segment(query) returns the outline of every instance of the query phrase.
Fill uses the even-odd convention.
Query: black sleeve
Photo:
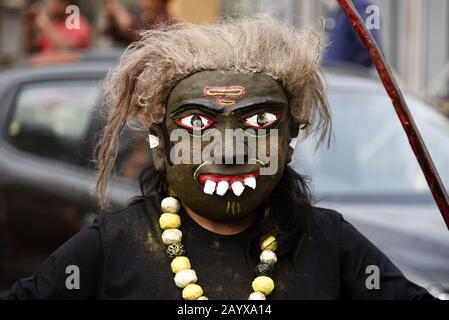
[[[375,246],[349,223],[344,220],[341,222],[340,237],[341,281],[342,297],[346,299],[386,299],[390,300],[397,299],[401,300],[416,299],[432,299],[433,297],[424,289],[407,280],[400,270]]]
[[[12,300],[21,299],[92,299],[96,298],[99,284],[102,278],[101,273],[103,269],[103,263],[102,250],[98,219],[96,219],[92,225],[78,233],[59,248],[47,259],[36,273],[31,277],[19,280],[13,285],[12,292],[7,298]]]

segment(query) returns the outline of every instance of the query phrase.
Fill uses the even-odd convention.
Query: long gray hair
[[[97,180],[97,194],[101,208],[106,205],[106,192],[108,181],[112,174],[117,156],[120,136],[124,126],[131,118],[138,119],[141,129],[148,130],[152,125],[161,123],[164,117],[166,99],[173,86],[180,80],[196,72],[203,70],[222,70],[249,73],[262,72],[268,74],[281,83],[289,99],[290,112],[294,120],[300,124],[308,124],[304,132],[305,138],[313,132],[318,134],[321,141],[329,137],[331,126],[330,110],[325,92],[323,80],[319,72],[323,44],[321,32],[311,29],[298,30],[265,15],[251,18],[226,19],[211,25],[178,24],[153,30],[144,31],[140,40],[130,45],[122,56],[118,64],[108,75],[104,82],[102,105],[103,114],[107,119],[96,149],[98,171]]]

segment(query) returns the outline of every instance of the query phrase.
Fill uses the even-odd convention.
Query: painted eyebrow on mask
[[[183,100],[175,104],[176,105],[172,108],[174,109],[170,115],[171,116],[175,115],[185,110],[199,108],[206,108],[211,111],[216,113],[220,113],[223,112],[223,108],[217,105],[213,102],[207,99],[202,98],[204,99],[191,99]]]
[[[237,114],[241,114],[246,112],[253,111],[253,109],[262,108],[272,107],[277,108],[288,106],[288,103],[284,101],[272,99],[255,99],[250,101],[249,100],[247,104],[238,105],[232,108],[232,114],[237,113]]]
[[[174,110],[170,115],[171,118],[187,110],[193,109],[197,109],[206,108],[207,111],[218,114],[223,113],[225,109],[229,108],[231,110],[231,114],[238,114],[247,112],[257,108],[270,107],[281,107],[289,105],[286,101],[268,98],[261,98],[257,99],[251,99],[245,103],[244,100],[237,104],[233,106],[220,106],[213,102],[209,100],[205,99],[192,99],[184,100],[175,105]]]

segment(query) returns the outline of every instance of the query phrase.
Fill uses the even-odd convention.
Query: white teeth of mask
[[[207,180],[204,186],[203,192],[206,194],[213,195],[213,194],[215,191],[217,183],[211,180]]]
[[[238,197],[242,194],[245,188],[241,182],[239,181],[235,181],[231,186],[232,189],[235,195]]]
[[[248,177],[244,179],[244,183],[246,187],[247,186],[253,189],[257,188],[256,187],[256,181],[255,177]]]
[[[227,192],[229,185],[227,181],[220,181],[217,186],[216,191],[217,194],[221,196],[222,196]]]

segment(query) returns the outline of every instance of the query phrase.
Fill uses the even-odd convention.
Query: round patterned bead
[[[210,300],[205,296],[199,296],[201,297],[197,298],[197,300]]]
[[[277,248],[277,242],[275,237],[271,235],[265,238],[261,241],[261,250],[268,250],[275,251]]]
[[[262,293],[267,296],[268,295],[273,291],[274,287],[274,282],[270,277],[264,276],[258,276],[252,283],[252,287],[254,291],[257,291]]]
[[[182,270],[177,273],[176,274],[174,278],[175,283],[177,287],[182,288],[183,288],[190,284],[196,283],[197,279],[198,281],[195,271],[191,269],[187,270]]]
[[[173,272],[173,273],[177,273],[181,271],[182,270],[186,270],[191,269],[191,264],[188,258],[184,256],[179,256],[175,258],[174,259],[171,263],[171,268]]]
[[[181,220],[179,215],[171,213],[163,213],[160,217],[159,221],[160,225],[160,227],[164,230],[171,229],[175,229],[179,228],[181,224]]]
[[[261,275],[269,276],[272,275],[274,269],[273,265],[265,263],[261,263],[256,266],[255,271],[258,276]]]
[[[166,229],[162,234],[162,239],[164,243],[164,244],[168,245],[181,242],[182,238],[182,232],[178,229]]]
[[[262,293],[257,291],[252,293],[251,293],[248,298],[248,300],[266,300],[266,296]]]
[[[162,212],[171,213],[175,213],[179,212],[180,208],[180,202],[175,198],[171,197],[167,197],[162,200],[161,205]]]
[[[202,296],[204,292],[200,285],[194,284],[189,284],[183,289],[182,294],[183,299],[188,300],[195,300]]]
[[[261,263],[263,263],[273,265],[277,262],[277,257],[275,253],[273,251],[269,250],[264,250],[260,255],[260,259]]]
[[[185,255],[185,251],[183,245],[180,243],[173,243],[175,244],[170,244],[167,248],[167,253],[170,258],[174,258],[179,256],[183,256]]]

